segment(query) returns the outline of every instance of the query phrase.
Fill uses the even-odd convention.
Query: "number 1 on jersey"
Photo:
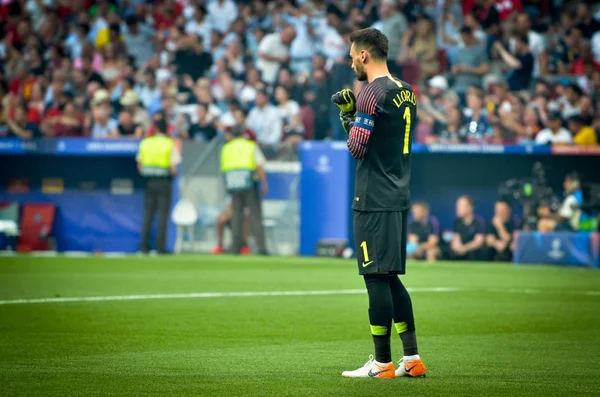
[[[409,106],[405,106],[405,109],[403,117],[406,123],[404,139],[404,143],[403,154],[409,154],[410,140],[411,118],[411,113],[410,108]]]

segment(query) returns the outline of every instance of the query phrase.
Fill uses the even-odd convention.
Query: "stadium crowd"
[[[186,0],[98,0],[2,0],[0,10],[0,136],[27,139],[42,137],[140,137],[153,133],[153,119],[165,116],[172,137],[209,140],[237,124],[244,124],[249,135],[258,141],[268,158],[292,152],[300,140],[344,139],[345,134],[338,120],[337,108],[330,103],[330,94],[346,86],[360,90],[349,64],[349,33],[369,25],[382,30],[390,39],[389,63],[391,71],[414,86],[420,105],[416,141],[427,143],[565,144],[598,145],[600,131],[600,13],[586,2],[551,0],[330,0]]]

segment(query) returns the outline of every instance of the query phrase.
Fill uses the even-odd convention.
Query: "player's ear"
[[[365,64],[367,63],[369,59],[369,55],[367,51],[363,50],[361,52],[361,61]]]

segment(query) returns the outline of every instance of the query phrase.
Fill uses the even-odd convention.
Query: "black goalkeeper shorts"
[[[361,275],[381,273],[405,274],[407,233],[408,223],[407,225],[408,211],[396,212],[370,212],[354,211],[354,235],[359,274]]]

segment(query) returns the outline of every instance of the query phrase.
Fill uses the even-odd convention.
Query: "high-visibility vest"
[[[144,177],[153,178],[163,178],[170,177],[171,160],[172,150],[174,150],[174,141],[169,137],[162,135],[155,135],[144,139],[141,141],[138,154],[140,159],[141,169],[141,173]]]
[[[256,160],[255,156],[256,146],[256,142],[242,138],[236,138],[224,145],[221,152],[221,170],[224,175],[225,182],[225,186],[228,191],[239,191],[253,189],[256,185],[255,175],[256,167]]]

